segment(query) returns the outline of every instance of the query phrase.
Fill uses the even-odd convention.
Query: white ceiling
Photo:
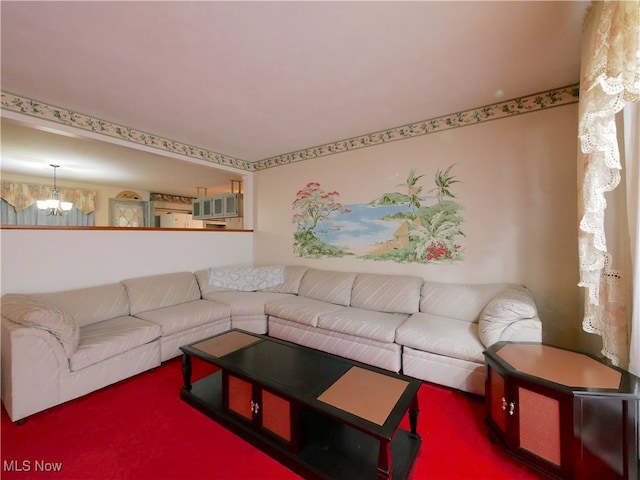
[[[3,90],[248,161],[255,161],[277,155],[576,83],[579,79],[581,21],[589,2],[420,1],[406,2],[212,2],[1,2],[1,86]],[[20,162],[6,155],[3,130],[3,171],[20,169]],[[157,181],[179,188],[181,181],[173,176]]]

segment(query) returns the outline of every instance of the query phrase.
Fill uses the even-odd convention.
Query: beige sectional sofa
[[[158,366],[164,361],[180,354],[179,346],[231,329],[231,312],[228,306],[201,299],[199,286],[192,272],[180,272],[172,274],[126,280],[115,284],[60,292],[31,295],[6,294],[2,296],[1,367],[2,401],[11,419],[15,421]]]
[[[61,292],[23,295],[7,294],[2,297],[2,401],[11,419],[15,421],[155,367],[180,354],[179,346],[234,328],[262,333],[454,388],[478,394],[484,394],[483,349],[500,340],[541,341],[541,325],[531,293],[522,286],[509,284],[469,285],[426,282],[419,277],[319,270],[302,266],[288,266],[280,283],[253,291],[210,281],[213,269],[136,278],[109,285]]]
[[[300,284],[298,296],[280,301],[271,301],[265,305],[265,311],[269,318],[269,335],[397,372],[401,370],[402,345],[395,341],[397,329],[415,313],[419,311],[420,290],[423,280],[417,277],[344,272],[330,272],[310,268],[305,274]]]

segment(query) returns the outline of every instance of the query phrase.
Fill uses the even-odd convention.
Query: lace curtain
[[[625,367],[628,363],[631,313],[628,294],[630,289],[622,272],[612,268],[612,258],[607,249],[605,234],[605,211],[607,204],[604,193],[613,191],[620,182],[622,169],[616,127],[616,113],[620,112],[626,103],[640,101],[640,1],[593,1],[586,15],[582,43],[582,64],[579,112],[579,128],[580,150],[578,162],[579,197],[578,202],[579,225],[578,236],[580,279],[579,286],[587,288],[583,330],[603,336],[603,354],[615,364]]]

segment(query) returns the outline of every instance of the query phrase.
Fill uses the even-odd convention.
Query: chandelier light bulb
[[[38,200],[37,205],[38,209],[43,210],[45,215],[55,215],[53,216],[66,215],[73,207],[73,202],[61,202],[59,198],[60,194],[57,188],[56,170],[60,165],[51,164],[50,165],[54,170],[54,182],[52,191],[49,199],[45,200]]]

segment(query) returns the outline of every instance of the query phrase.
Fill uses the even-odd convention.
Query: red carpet
[[[3,407],[1,437],[2,479],[176,479],[283,480],[300,478],[288,469],[220,426],[180,400],[179,391],[182,384],[180,359],[173,359],[152,372],[148,372],[33,416],[22,426],[12,424]],[[422,451],[414,469],[412,480],[431,479],[463,480],[472,479],[508,480],[545,478],[504,453],[500,447],[490,442],[483,422],[484,410],[482,399],[425,383],[419,393],[420,410],[418,430],[423,439]],[[194,380],[209,373],[212,368],[194,360]],[[408,429],[408,418],[402,426]]]

